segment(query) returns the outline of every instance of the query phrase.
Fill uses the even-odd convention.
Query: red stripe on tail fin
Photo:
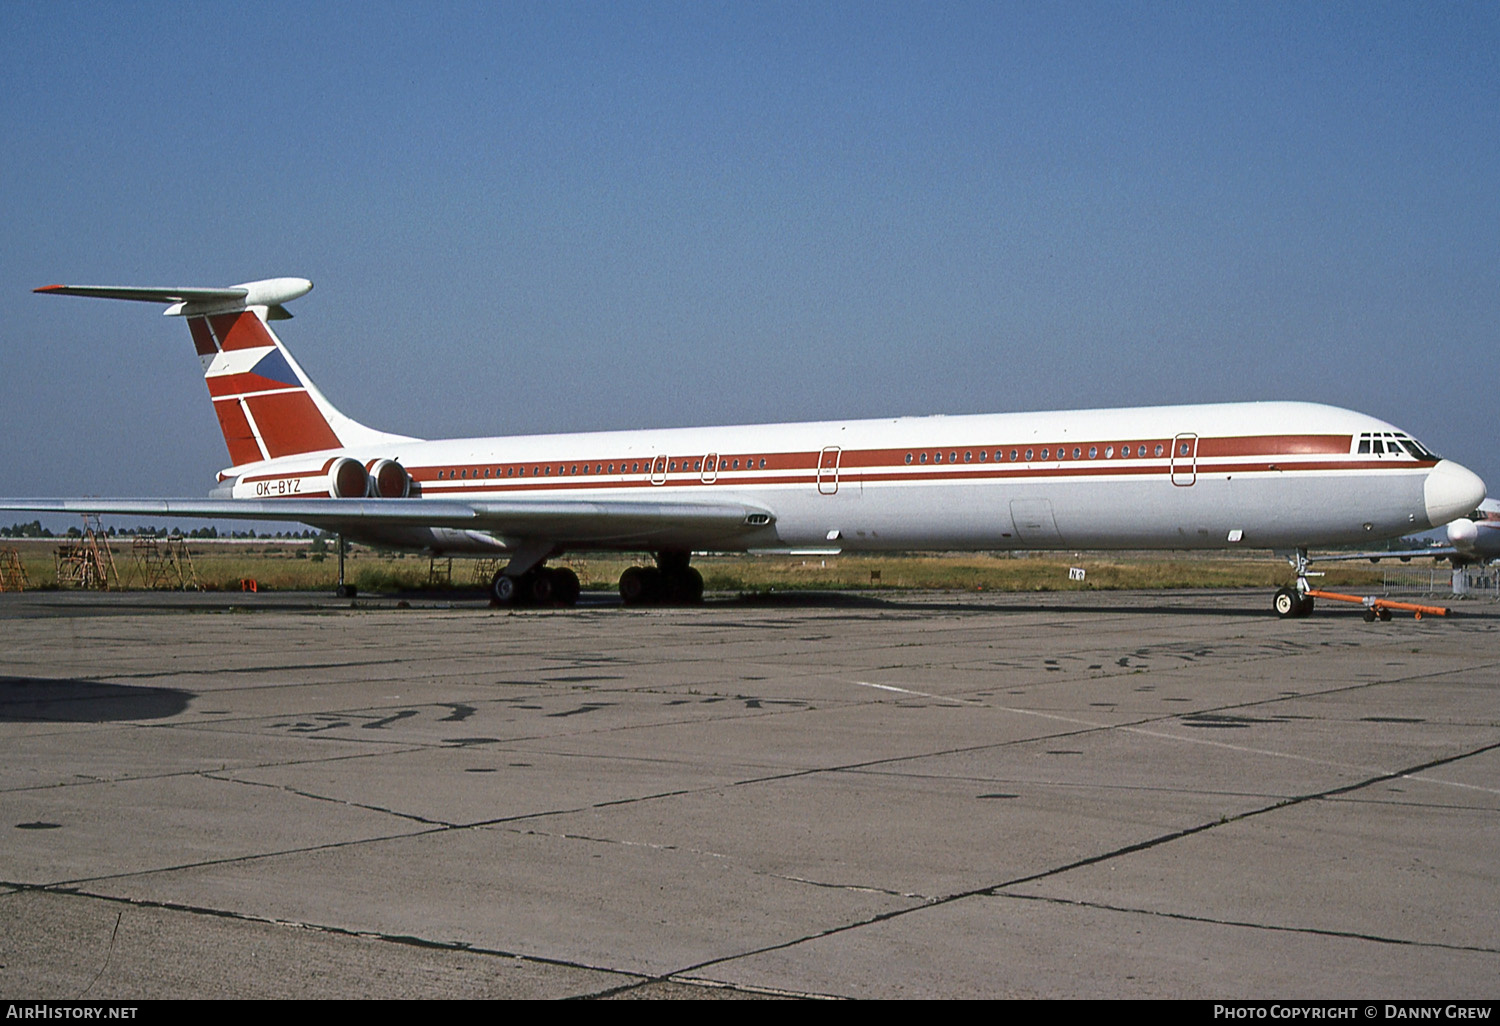
[[[258,348],[273,346],[275,342],[262,321],[252,311],[210,316],[208,319],[224,351]]]
[[[221,400],[213,403],[230,456],[234,465],[258,461],[264,457],[238,400]]]
[[[245,400],[260,432],[261,439],[270,458],[339,447],[341,443],[306,391],[296,391],[247,396]]]
[[[218,351],[205,317],[189,318],[188,322],[197,354],[201,357],[212,356]]]

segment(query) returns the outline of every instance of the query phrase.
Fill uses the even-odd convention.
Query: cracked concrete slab
[[[0,993],[43,997],[314,996],[652,997],[835,996],[1489,997],[1500,974],[1498,896],[1500,608],[1467,602],[1463,620],[1364,624],[1355,609],[1280,622],[1259,592],[1078,593],[1059,595],[861,595],[712,601],[697,609],[498,612],[479,603],[353,604],[323,597],[0,595],[0,746]]]
[[[377,999],[523,999],[588,996],[640,985],[642,978],[491,953],[440,948],[417,943],[178,909],[136,905],[66,894],[32,891],[0,897],[0,989],[13,998],[44,996],[77,1000],[106,997],[116,1000],[236,998],[252,992],[257,998]]]

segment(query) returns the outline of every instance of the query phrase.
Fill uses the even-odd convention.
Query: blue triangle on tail
[[[283,355],[279,349],[274,349],[259,360],[252,369],[253,373],[269,380],[293,386],[300,386],[300,382]]]

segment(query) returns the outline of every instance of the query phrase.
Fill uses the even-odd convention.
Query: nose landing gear
[[[1352,595],[1312,588],[1307,580],[1311,576],[1323,576],[1307,570],[1311,562],[1305,549],[1298,549],[1294,561],[1297,578],[1297,588],[1281,588],[1274,594],[1273,609],[1280,618],[1300,618],[1311,614],[1315,598],[1364,606],[1363,618],[1368,622],[1391,621],[1393,610],[1410,612],[1419,620],[1426,616],[1451,616],[1449,608],[1404,602],[1381,597]]]
[[[1278,616],[1282,618],[1300,618],[1308,616],[1314,609],[1314,600],[1312,596],[1304,594],[1294,588],[1281,588],[1275,594],[1273,601],[1273,607]]]

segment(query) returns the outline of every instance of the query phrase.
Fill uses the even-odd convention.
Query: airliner
[[[1486,493],[1481,479],[1391,424],[1357,412],[1306,402],[1260,402],[427,440],[372,429],[339,412],[310,380],[270,325],[291,316],[285,306],[313,288],[306,278],[276,278],[221,288],[45,286],[36,293],[153,302],[186,321],[231,460],[207,499],[8,499],[0,508],[37,512],[127,514],[301,522],[359,542],[444,554],[507,557],[489,589],[496,603],[570,605],[578,599],[578,577],[547,562],[565,553],[603,550],[652,553],[654,560],[623,572],[618,588],[626,605],[701,601],[703,578],[690,563],[693,552],[860,553],[918,550],[1267,549],[1295,552],[1297,588],[1279,591],[1273,606],[1281,616],[1305,616],[1313,609],[1306,578],[1308,547],[1372,543],[1445,524],[1474,510]]]

